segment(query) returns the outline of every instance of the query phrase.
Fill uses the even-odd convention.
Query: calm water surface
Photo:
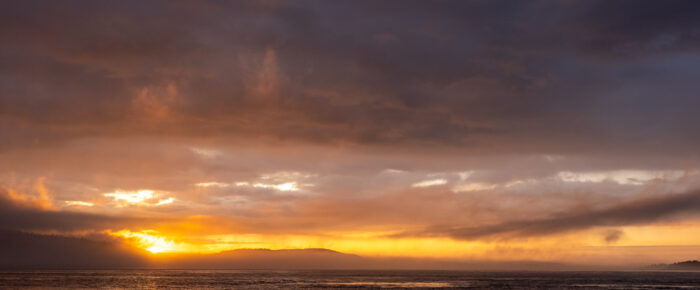
[[[0,288],[33,288],[37,289],[58,288],[150,289],[155,288],[214,289],[239,289],[314,288],[318,289],[339,288],[349,289],[356,288],[462,288],[487,289],[700,289],[700,272],[474,272],[452,271],[235,271],[135,270],[68,270],[66,271],[0,271]]]

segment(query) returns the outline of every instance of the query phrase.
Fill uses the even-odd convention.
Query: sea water
[[[0,288],[58,288],[149,289],[161,288],[208,289],[303,289],[402,288],[529,289],[700,289],[700,272],[561,272],[503,272],[427,271],[288,271],[162,270],[29,270],[27,271],[0,271]]]

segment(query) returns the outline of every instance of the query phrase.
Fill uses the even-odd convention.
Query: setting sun
[[[177,245],[172,241],[165,238],[166,237],[159,236],[157,231],[152,230],[137,232],[132,232],[128,230],[123,230],[112,233],[109,233],[115,236],[126,238],[135,244],[134,245],[155,254],[165,252],[173,252],[178,250]]]

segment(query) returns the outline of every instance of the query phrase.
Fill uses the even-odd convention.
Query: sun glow
[[[137,232],[132,232],[128,230],[122,230],[117,232],[111,233],[113,235],[129,239],[135,242],[136,246],[144,249],[152,253],[172,252],[177,250],[178,246],[176,243],[161,236],[157,236],[158,232],[152,230]]]
[[[107,232],[111,235],[127,239],[127,242],[138,248],[145,250],[154,254],[165,253],[188,253],[211,254],[240,249],[265,249],[276,250],[291,249],[324,248],[350,254],[377,256],[436,257],[451,257],[468,255],[476,255],[491,249],[490,245],[478,242],[457,241],[445,238],[407,238],[395,239],[386,237],[387,232],[357,232],[337,233],[326,236],[300,235],[270,235],[248,234],[203,235],[194,237],[173,232],[165,232],[153,230],[132,231],[128,230],[122,230],[115,232]]]
[[[604,239],[607,229],[601,228],[555,236],[532,237],[524,239],[490,240],[482,241],[463,241],[442,237],[410,237],[392,238],[393,231],[349,232],[334,232],[321,235],[266,235],[246,233],[228,234],[208,234],[204,232],[196,234],[190,229],[182,228],[178,230],[171,229],[134,231],[124,230],[107,233],[125,239],[127,243],[154,254],[212,254],[240,249],[268,249],[272,250],[322,248],[349,254],[371,257],[396,257],[495,260],[526,260],[535,258],[542,260],[573,259],[584,261],[594,261],[601,255],[618,254],[623,251],[631,253],[644,247],[683,246],[694,245],[700,235],[696,222],[682,225],[663,226],[622,227],[618,229],[622,234],[618,240],[611,242]],[[680,236],[687,237],[679,240],[675,238]],[[657,239],[660,235],[668,238]]]
[[[129,243],[136,247],[155,254],[164,253],[189,253],[210,254],[239,249],[258,249],[263,248],[273,250],[315,248],[325,248],[351,254],[362,254],[374,256],[411,256],[415,257],[436,256],[442,256],[447,252],[440,250],[442,245],[453,249],[449,256],[453,256],[456,251],[463,253],[483,250],[479,246],[484,246],[477,243],[456,242],[448,239],[395,239],[378,237],[379,233],[347,233],[334,237],[326,237],[299,235],[277,235],[271,236],[250,234],[202,235],[191,241],[190,237],[177,234],[171,234],[154,230],[146,230],[135,232],[128,230],[122,230],[108,233],[112,235],[127,239]]]

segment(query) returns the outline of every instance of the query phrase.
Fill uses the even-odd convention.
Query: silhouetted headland
[[[683,270],[696,271],[700,271],[700,261],[696,260],[688,260],[686,261],[678,262],[671,264],[659,264],[651,265],[649,268],[656,270]]]

